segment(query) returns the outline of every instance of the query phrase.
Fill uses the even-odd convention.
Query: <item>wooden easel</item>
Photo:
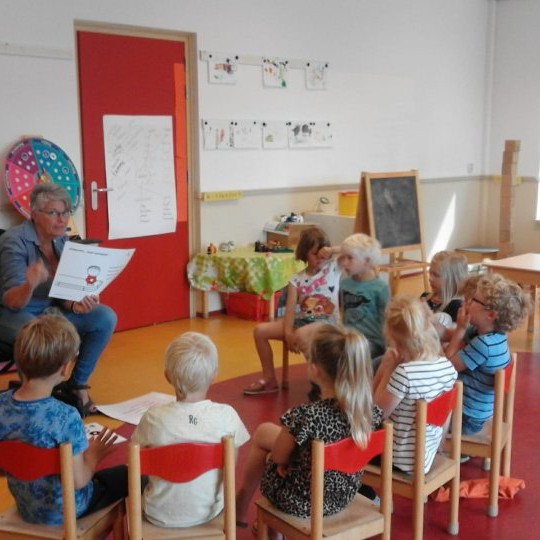
[[[425,290],[429,288],[427,270],[429,265],[425,260],[424,248],[422,238],[422,229],[419,208],[419,186],[417,170],[402,172],[378,173],[363,172],[361,176],[355,230],[377,238],[381,244],[382,252],[389,255],[389,263],[378,265],[378,271],[389,273],[389,284],[392,296],[397,293],[400,278],[403,273],[412,270],[422,270]],[[408,259],[405,254],[412,251],[420,252],[420,260]]]

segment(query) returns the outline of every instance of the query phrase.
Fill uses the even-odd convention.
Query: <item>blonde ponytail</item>
[[[372,427],[372,409],[373,405],[372,390],[372,367],[369,344],[366,338],[355,330],[333,325],[325,324],[320,327],[313,337],[310,354],[311,361],[321,366],[328,375],[334,382],[334,387],[337,400],[348,419],[351,427],[351,435],[357,445],[364,447],[367,443]]]

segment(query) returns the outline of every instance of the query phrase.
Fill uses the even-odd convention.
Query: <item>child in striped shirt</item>
[[[493,416],[494,396],[494,372],[507,366],[510,361],[510,353],[506,333],[515,329],[528,314],[530,307],[530,296],[515,283],[497,274],[488,274],[477,279],[475,290],[466,296],[465,302],[458,312],[457,325],[451,336],[449,344],[446,349],[446,354],[458,372],[463,384],[463,409],[462,434],[474,434],[480,432],[488,420]],[[470,284],[474,284],[474,278],[470,279],[463,285],[468,289]]]
[[[388,347],[374,380],[374,402],[383,409],[384,418],[388,418],[394,423],[393,466],[404,472],[411,474],[414,470],[415,424],[416,400],[423,399],[429,402],[452,388],[457,378],[457,373],[451,362],[441,354],[441,348],[438,334],[432,322],[429,307],[420,299],[407,296],[398,296],[391,301],[386,310],[385,331]],[[428,472],[432,464],[443,435],[443,428],[432,425],[426,425],[426,449],[424,461],[424,472]]]

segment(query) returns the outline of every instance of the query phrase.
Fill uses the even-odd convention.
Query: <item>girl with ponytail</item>
[[[299,517],[306,517],[310,515],[311,440],[321,440],[326,444],[351,436],[359,447],[364,447],[368,441],[370,432],[381,423],[382,411],[372,403],[372,366],[368,340],[355,330],[334,325],[322,324],[313,335],[308,356],[308,373],[310,380],[321,387],[321,396],[319,400],[291,408],[280,418],[281,426],[271,423],[263,423],[255,431],[244,474],[244,480],[237,495],[237,512],[238,526],[246,526],[245,520],[249,503],[261,478],[260,491],[280,510]],[[345,474],[334,471],[325,471],[323,514],[328,515],[340,512],[351,502],[360,485],[361,473]]]
[[[393,466],[404,472],[410,473],[414,471],[415,423],[416,400],[423,399],[429,402],[452,388],[457,378],[457,373],[451,362],[442,355],[440,342],[427,305],[419,299],[407,296],[399,296],[394,298],[387,307],[385,321],[385,335],[388,347],[374,380],[374,399],[376,404],[382,408],[384,416],[394,423]],[[439,426],[428,425],[426,429],[426,451],[424,461],[424,469],[427,474],[431,466],[442,437],[443,431]]]

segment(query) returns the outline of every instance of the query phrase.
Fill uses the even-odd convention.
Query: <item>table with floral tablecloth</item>
[[[214,254],[199,253],[188,263],[187,270],[188,278],[191,286],[206,293],[211,292],[247,292],[256,294],[267,300],[273,300],[273,294],[287,285],[290,277],[304,268],[306,263],[296,260],[293,252],[277,253],[267,253],[255,252],[253,247],[239,247],[230,252],[218,252]],[[204,301],[204,315],[207,316],[207,299],[205,294]]]

